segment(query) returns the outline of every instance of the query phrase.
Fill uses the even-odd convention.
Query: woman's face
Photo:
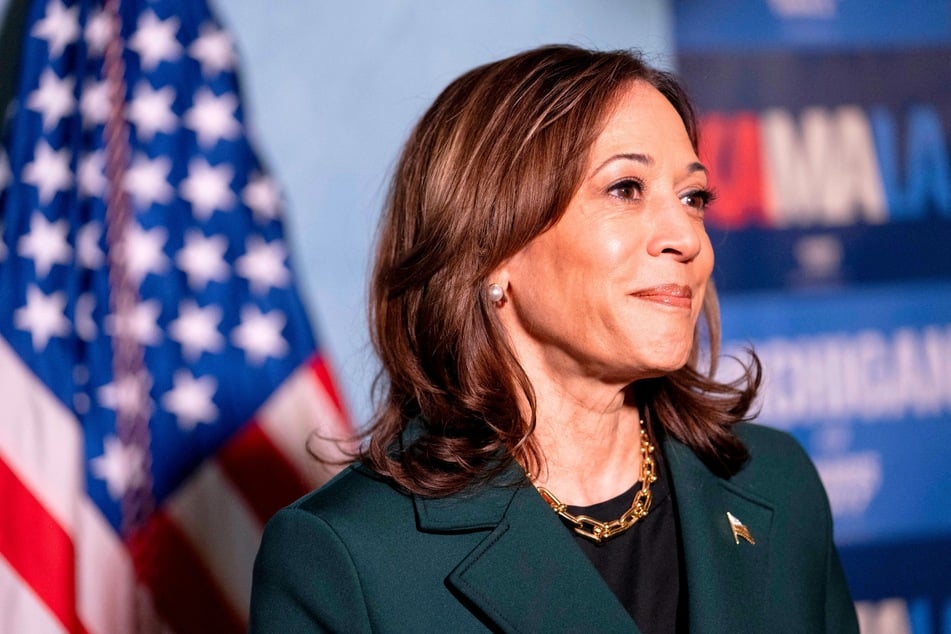
[[[499,283],[507,290],[501,309],[502,320],[524,367],[556,376],[586,376],[624,385],[633,381],[674,371],[686,363],[692,346],[694,329],[715,258],[702,220],[707,197],[707,173],[697,159],[680,116],[664,96],[646,82],[636,82],[622,92],[615,108],[608,116],[604,129],[593,145],[581,183],[560,221],[500,266],[489,281]]]

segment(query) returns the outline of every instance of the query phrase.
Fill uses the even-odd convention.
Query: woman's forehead
[[[626,156],[650,166],[660,160],[671,160],[675,162],[691,163],[697,160],[685,125],[678,111],[663,94],[647,82],[635,81],[621,89],[605,118],[602,129],[595,139],[589,154],[589,167],[593,170],[613,156]]]

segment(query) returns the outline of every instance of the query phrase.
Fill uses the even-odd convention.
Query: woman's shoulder
[[[346,467],[325,484],[305,495],[286,507],[285,511],[299,511],[321,518],[325,523],[332,524],[363,523],[377,517],[392,516],[395,510],[405,508],[411,512],[412,502],[411,497],[394,486],[391,481],[376,473],[360,463],[355,463]]]
[[[774,489],[797,489],[799,493],[808,496],[819,494],[824,498],[825,492],[815,466],[800,442],[788,432],[760,424],[748,423],[741,423],[734,426],[734,431],[747,448],[750,457],[746,464],[730,480],[736,484],[752,486],[756,488],[767,487]]]
[[[757,423],[744,422],[736,424],[733,428],[734,432],[740,439],[751,453],[763,456],[768,455],[773,458],[800,458],[806,455],[804,450],[797,439],[788,432],[777,428]]]

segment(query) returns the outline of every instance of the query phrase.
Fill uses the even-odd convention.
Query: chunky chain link
[[[648,514],[652,502],[651,485],[657,478],[655,461],[652,456],[654,448],[650,442],[643,419],[640,421],[641,455],[642,460],[640,472],[641,488],[635,493],[631,507],[615,520],[603,522],[586,515],[573,515],[567,511],[567,505],[563,503],[545,487],[537,487],[538,492],[557,514],[573,525],[576,533],[598,543],[625,531]]]

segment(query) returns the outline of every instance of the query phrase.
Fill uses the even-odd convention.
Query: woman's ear
[[[492,283],[499,284],[507,292],[511,281],[511,276],[513,271],[517,266],[517,261],[522,251],[508,257],[493,269],[487,277],[487,283],[492,284]]]

